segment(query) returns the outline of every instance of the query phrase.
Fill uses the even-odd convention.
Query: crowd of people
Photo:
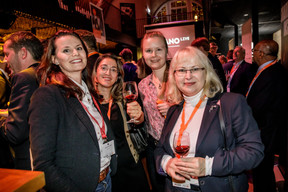
[[[167,41],[161,32],[155,31],[147,32],[141,42],[142,57],[135,63],[133,59],[133,52],[126,47],[117,55],[97,52],[96,40],[92,32],[84,30],[66,31],[57,31],[54,36],[43,42],[27,31],[19,31],[7,36],[4,45],[4,65],[0,65],[1,122],[0,137],[0,167],[44,171],[46,184],[42,191],[93,191],[97,192],[126,191],[160,192],[164,191],[203,192],[219,191],[244,192],[248,191],[248,177],[252,177],[254,192],[276,192],[275,176],[273,170],[275,153],[282,159],[286,156],[287,102],[288,88],[287,71],[277,59],[278,45],[274,40],[261,40],[253,50],[253,64],[245,62],[245,48],[238,46],[228,52],[227,57],[217,57],[218,45],[204,37],[197,38],[187,47],[178,49],[170,62]],[[123,85],[131,81],[136,82],[139,96],[129,100],[123,96]],[[141,130],[145,151],[140,151],[136,145],[133,130]],[[186,138],[189,144],[181,144]],[[14,74],[8,71],[9,65]],[[135,123],[130,123],[129,119],[133,119]]]

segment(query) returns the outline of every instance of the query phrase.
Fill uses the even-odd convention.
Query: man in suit
[[[288,94],[287,77],[287,72],[280,62],[277,61],[278,46],[277,42],[270,40],[263,40],[258,43],[253,51],[253,59],[259,67],[257,72],[250,85],[246,95],[248,103],[252,109],[253,115],[258,124],[261,134],[261,138],[265,148],[264,152],[265,156],[263,160],[257,168],[253,169],[253,174],[254,192],[276,192],[276,187],[275,178],[273,170],[274,166],[274,157],[275,153],[282,152],[278,149],[285,150],[285,144],[280,142],[285,142],[285,132],[287,127],[287,123],[286,119],[288,115],[287,112],[288,102],[287,98]]]
[[[238,46],[234,49],[233,54],[233,59],[234,61],[233,66],[230,72],[230,74],[227,85],[227,92],[230,92],[239,93],[245,96],[248,90],[248,88],[252,80],[256,73],[257,67],[252,67],[255,66],[245,61],[245,50],[242,46]]]
[[[97,41],[93,33],[89,31],[80,29],[79,30],[75,30],[75,31],[81,38],[83,40],[86,47],[88,51],[87,69],[87,71],[90,78],[92,75],[93,65],[94,67],[95,62],[98,58],[99,57],[99,53],[97,51]]]
[[[191,43],[191,46],[197,47],[199,49],[207,56],[212,64],[214,69],[218,76],[221,82],[224,89],[226,90],[226,84],[227,86],[226,79],[222,65],[218,59],[219,58],[216,58],[209,52],[210,48],[209,42],[207,38],[205,37],[200,37],[196,39]]]
[[[29,148],[29,126],[27,120],[27,112],[30,102],[30,98],[34,91],[38,88],[38,84],[35,73],[36,68],[43,54],[43,47],[39,39],[36,38],[32,33],[25,31],[20,31],[8,36],[4,44],[4,50],[5,58],[15,74],[12,79],[11,84],[12,87],[8,110],[8,117],[2,124],[0,131],[1,136],[9,142],[15,153],[15,159],[14,163],[16,169],[23,169],[30,170],[31,166]]]

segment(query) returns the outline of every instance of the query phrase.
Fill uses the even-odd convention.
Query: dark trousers
[[[150,134],[148,140],[148,145],[146,149],[146,153],[147,165],[148,170],[152,186],[152,191],[155,192],[163,192],[164,190],[165,181],[165,177],[158,174],[156,170],[154,154],[154,151],[156,147],[155,143],[156,141]]]
[[[252,170],[253,180],[253,184],[254,192],[276,192],[276,185],[274,171],[273,172],[274,166],[274,155],[272,154],[265,154],[265,156],[262,162],[256,168]]]

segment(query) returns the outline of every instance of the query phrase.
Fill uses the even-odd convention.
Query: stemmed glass
[[[138,97],[138,92],[137,85],[135,81],[128,81],[123,83],[123,97],[126,101],[128,103],[135,101]],[[132,117],[129,121],[126,122],[128,123],[135,123],[139,122]]]
[[[184,156],[188,154],[190,147],[190,141],[189,132],[186,132],[184,131],[180,139],[179,136],[179,132],[177,132],[174,134],[173,143],[173,147],[176,154],[176,157],[179,158]]]

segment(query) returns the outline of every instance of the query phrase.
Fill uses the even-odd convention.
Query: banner
[[[97,6],[92,3],[90,3],[90,8],[91,20],[93,32],[96,39],[98,43],[106,44],[105,23],[104,25],[104,23],[103,12],[101,8]]]

